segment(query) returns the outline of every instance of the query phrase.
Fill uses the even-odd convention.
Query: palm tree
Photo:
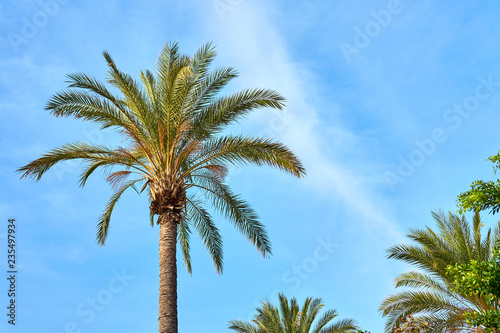
[[[411,271],[405,272],[396,277],[395,282],[396,287],[407,287],[412,288],[397,293],[386,298],[379,308],[383,315],[388,317],[385,332],[392,332],[393,327],[401,325],[403,319],[409,316],[415,316],[415,321],[428,323],[430,332],[479,332],[477,328],[470,327],[465,320],[465,312],[474,311],[481,313],[491,309],[498,309],[499,305],[484,297],[463,295],[454,291],[453,278],[447,273],[446,268],[451,265],[468,263],[472,260],[481,261],[491,260],[494,243],[500,238],[500,221],[493,232],[489,228],[485,235],[481,233],[483,225],[478,212],[475,214],[471,225],[464,216],[460,216],[450,212],[447,217],[443,212],[431,212],[437,224],[437,232],[428,227],[423,230],[416,229],[410,230],[408,237],[418,244],[414,245],[398,245],[390,248],[388,258],[396,259],[415,266],[420,271]]]
[[[230,322],[230,329],[242,333],[327,333],[356,332],[357,328],[356,322],[352,319],[344,319],[328,325],[338,314],[336,310],[327,310],[316,322],[313,329],[313,324],[324,305],[321,298],[306,298],[301,310],[295,298],[293,298],[289,301],[281,292],[279,295],[279,309],[269,302],[263,302],[262,307],[257,309],[258,314],[254,316],[253,322],[248,322],[240,320],[235,320]]]
[[[23,173],[21,178],[28,177],[38,180],[56,163],[67,160],[78,159],[86,162],[79,184],[84,185],[91,174],[100,169],[107,173],[107,180],[115,190],[97,223],[97,241],[103,246],[108,233],[112,211],[123,193],[130,188],[148,190],[150,202],[150,222],[153,227],[156,214],[159,231],[160,290],[159,295],[159,333],[174,333],[178,332],[177,315],[177,283],[176,246],[178,241],[188,271],[191,272],[190,249],[190,236],[192,227],[199,233],[219,273],[223,271],[222,239],[212,217],[207,210],[204,198],[227,217],[234,225],[265,257],[271,254],[271,245],[266,233],[255,212],[240,196],[233,193],[224,181],[229,166],[241,166],[247,164],[272,166],[298,177],[305,176],[305,171],[299,159],[284,145],[269,139],[239,135],[235,136],[222,133],[226,127],[239,121],[251,111],[263,107],[284,109],[284,98],[275,91],[264,89],[249,89],[222,97],[216,96],[238,72],[229,67],[209,71],[209,67],[216,54],[214,47],[208,44],[200,48],[193,57],[180,54],[177,43],[165,46],[158,58],[155,73],[148,70],[140,73],[141,83],[119,70],[108,52],[102,52],[109,68],[107,82],[119,91],[119,96],[110,92],[105,84],[90,76],[78,73],[69,75],[69,89],[57,94],[48,102],[46,109],[56,116],[69,116],[98,123],[104,128],[118,129],[125,141],[124,147],[111,147],[81,142],[67,144],[51,150],[18,170]]]

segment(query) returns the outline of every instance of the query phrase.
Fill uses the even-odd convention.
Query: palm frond
[[[192,221],[200,236],[205,246],[209,252],[216,269],[217,273],[222,274],[223,270],[223,253],[222,249],[223,245],[221,236],[219,230],[216,226],[207,210],[203,206],[202,202],[191,197],[192,198],[187,198],[186,212],[187,210],[187,219]]]
[[[232,193],[227,185],[223,184],[209,173],[200,171],[196,174],[191,175],[196,181],[192,186],[201,190],[210,198],[215,209],[225,215],[248,240],[252,242],[263,255],[266,256],[271,254],[271,245],[264,226],[258,221],[258,217],[256,213],[249,205],[246,201],[242,200],[239,196]]]
[[[97,227],[97,233],[96,238],[99,244],[104,245],[109,230],[109,226],[111,215],[116,204],[120,198],[123,193],[129,188],[142,179],[137,179],[129,181],[120,187],[111,197],[102,215],[99,217]]]
[[[102,98],[97,97],[86,92],[68,90],[53,96],[46,105],[45,109],[49,111],[55,116],[60,117],[64,116],[67,117],[72,116],[78,119],[100,123],[102,128],[113,127],[111,126],[127,127],[129,126],[129,122],[118,108],[110,102]]]
[[[213,163],[225,165],[230,164],[230,165],[241,166],[247,164],[251,164],[259,166],[265,165],[277,168],[296,176],[301,177],[305,175],[305,170],[302,164],[292,151],[282,144],[268,139],[238,136],[224,136],[224,137],[213,139],[205,143],[204,148],[194,165],[193,165],[184,173],[185,175],[201,168],[205,165]]]
[[[487,231],[484,238],[482,234],[482,224],[479,215],[475,215],[471,224],[464,217],[452,213],[446,214],[441,211],[431,213],[437,225],[437,232],[429,228],[411,230],[408,235],[416,245],[401,244],[391,247],[388,251],[388,257],[408,263],[422,270],[421,272],[410,271],[400,274],[395,280],[396,287],[410,288],[410,290],[400,291],[388,297],[381,303],[380,310],[383,316],[387,317],[386,332],[392,332],[393,327],[400,324],[402,319],[412,315],[428,322],[433,332],[472,331],[465,320],[464,313],[468,311],[475,311],[482,312],[489,308],[498,306],[481,297],[465,295],[452,291],[454,287],[452,278],[448,276],[446,269],[449,265],[464,264],[474,261],[490,260],[492,245],[498,237],[498,233],[492,237],[491,229]]]
[[[216,71],[209,74],[201,81],[195,84],[188,100],[187,107],[191,114],[196,115],[194,123],[196,123],[199,127],[202,120],[201,114],[198,114],[208,107],[214,100],[216,96],[230,81],[238,76],[237,71],[231,67],[225,67],[214,70]]]
[[[191,232],[189,224],[191,224],[187,218],[183,217],[180,222],[178,226],[178,241],[180,245],[183,258],[185,264],[187,269],[188,273],[192,274],[192,269],[190,251],[190,236]]]
[[[276,109],[283,109],[285,100],[282,96],[275,91],[266,89],[248,89],[229,96],[220,98],[208,105],[203,111],[199,112],[197,116],[194,120],[195,136],[198,138],[207,138],[218,133],[224,128],[231,124],[240,120],[250,112],[258,108],[268,107]]]
[[[92,164],[84,173],[85,177],[82,176],[83,184],[88,177],[97,167],[107,165],[120,165],[132,168],[145,175],[149,175],[149,171],[146,165],[141,165],[138,160],[135,160],[132,155],[126,155],[123,151],[110,149],[104,146],[81,142],[77,142],[72,144],[68,144],[51,150],[43,155],[39,158],[20,168],[16,171],[23,173],[21,178],[30,177],[36,180],[40,180],[44,173],[56,164],[63,161],[78,159]]]
[[[326,327],[319,332],[322,333],[343,333],[350,332],[354,333],[358,331],[358,325],[356,321],[352,319],[342,319],[327,327]]]
[[[242,320],[234,320],[229,322],[230,324],[229,329],[233,330],[240,333],[265,333],[265,331],[263,331],[249,323]]]

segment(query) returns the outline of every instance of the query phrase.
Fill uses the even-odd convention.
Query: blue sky
[[[65,88],[65,73],[84,72],[104,80],[107,71],[101,52],[108,49],[121,69],[136,76],[140,69],[152,68],[164,42],[178,41],[183,52],[189,55],[209,40],[218,46],[217,64],[235,66],[241,74],[225,92],[251,87],[276,89],[288,99],[286,112],[259,110],[230,131],[274,137],[290,146],[302,159],[309,173],[302,181],[270,169],[249,167],[232,171],[227,182],[253,204],[269,231],[274,255],[266,260],[222,218],[217,218],[224,238],[225,273],[218,277],[200,241],[193,244],[193,275],[179,265],[179,326],[181,332],[224,332],[230,319],[249,319],[261,299],[275,300],[277,290],[302,301],[306,296],[322,297],[327,307],[338,309],[341,318],[355,318],[363,329],[382,333],[384,322],[377,309],[384,297],[394,292],[393,277],[410,267],[385,259],[387,248],[404,241],[407,229],[433,225],[431,209],[455,210],[455,197],[475,179],[493,179],[491,165],[484,159],[500,150],[499,114],[500,102],[500,6],[496,1],[440,3],[423,0],[304,2],[229,0],[201,1],[108,1],[44,0],[40,1],[5,1],[0,4],[0,183],[0,244],[5,244],[8,217],[16,218],[18,226],[18,307],[17,328],[8,326],[3,313],[0,328],[20,332],[156,332],[158,304],[158,228],[148,227],[148,199],[133,192],[125,196],[115,210],[106,247],[100,247],[94,242],[95,224],[112,191],[98,174],[83,188],[78,188],[79,163],[57,166],[38,183],[20,179],[13,171],[51,148],[79,139],[112,145],[121,141],[113,132],[100,132],[97,126],[72,119],[54,118],[42,109],[51,95]],[[1,309],[8,303],[5,280],[0,283]],[[484,216],[490,226],[495,218]]]

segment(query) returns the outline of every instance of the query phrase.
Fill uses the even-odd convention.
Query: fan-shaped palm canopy
[[[210,72],[209,68],[216,54],[214,47],[210,44],[201,47],[192,58],[179,53],[178,44],[166,44],[157,61],[156,72],[140,71],[140,82],[118,69],[109,53],[103,53],[109,69],[107,82],[120,94],[116,95],[97,79],[81,73],[69,75],[69,89],[57,94],[48,102],[46,109],[58,117],[72,117],[100,124],[104,128],[116,129],[124,138],[124,146],[113,147],[83,142],[70,143],[54,149],[19,169],[23,176],[38,180],[54,165],[62,161],[77,159],[85,163],[80,179],[82,187],[96,170],[102,169],[115,190],[98,222],[97,241],[103,245],[108,234],[111,214],[120,197],[129,188],[149,191],[152,225],[155,215],[165,215],[179,223],[178,237],[187,267],[191,271],[189,249],[191,228],[196,229],[210,253],[218,272],[222,272],[222,239],[206,206],[207,202],[225,215],[257,248],[265,256],[272,250],[264,227],[246,201],[232,192],[224,182],[229,167],[248,164],[271,166],[299,177],[304,175],[305,171],[300,161],[285,145],[270,139],[240,135],[229,135],[222,133],[228,126],[242,120],[250,111],[265,107],[280,109],[284,107],[284,98],[275,91],[266,89],[249,89],[224,96],[217,95],[238,74],[232,67],[223,67]]]
[[[230,329],[242,333],[328,333],[355,332],[357,329],[356,322],[351,319],[345,319],[330,323],[338,314],[336,310],[326,310],[319,318],[318,316],[324,305],[322,299],[318,298],[307,298],[301,309],[294,297],[289,301],[283,294],[279,294],[279,308],[268,302],[263,302],[262,307],[256,309],[258,313],[251,322],[236,320],[230,322]]]

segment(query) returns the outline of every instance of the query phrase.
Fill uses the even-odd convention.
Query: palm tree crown
[[[209,71],[216,52],[210,43],[201,47],[192,58],[179,53],[178,44],[165,45],[157,61],[156,74],[148,70],[140,73],[140,82],[120,70],[107,52],[103,54],[109,68],[107,82],[120,93],[116,96],[100,81],[88,75],[79,73],[69,75],[69,89],[57,94],[48,102],[46,109],[57,117],[68,116],[100,124],[104,128],[115,128],[124,136],[126,144],[122,147],[112,147],[82,142],[67,144],[52,150],[18,170],[23,176],[38,180],[56,163],[67,160],[78,159],[86,163],[80,178],[81,187],[96,170],[103,169],[114,191],[97,223],[97,241],[103,246],[108,234],[112,211],[123,193],[130,188],[148,190],[150,202],[150,224],[154,225],[155,214],[160,228],[160,285],[164,279],[176,281],[175,260],[176,242],[180,246],[187,269],[191,272],[191,262],[189,253],[191,228],[195,229],[200,235],[213,260],[218,274],[223,271],[222,241],[219,231],[206,207],[206,201],[226,216],[244,236],[250,240],[265,257],[271,253],[271,246],[264,227],[259,221],[255,211],[239,196],[233,193],[224,182],[229,166],[239,166],[247,164],[272,166],[298,177],[306,175],[300,160],[283,144],[269,139],[239,135],[222,134],[226,127],[239,121],[251,111],[263,107],[284,109],[284,98],[275,91],[266,89],[249,89],[221,97],[216,95],[238,74],[231,66]],[[160,332],[177,332],[177,326],[162,330],[160,322]],[[176,294],[164,295],[164,301],[176,298]]]
[[[257,309],[258,313],[251,322],[236,320],[230,322],[230,329],[242,333],[328,333],[355,332],[357,329],[356,322],[351,319],[344,319],[328,325],[338,314],[336,310],[326,310],[321,317],[317,318],[324,305],[322,299],[318,298],[307,298],[301,309],[294,297],[289,301],[283,294],[279,294],[279,308],[268,302],[263,302],[261,307]]]
[[[392,328],[401,324],[402,319],[409,316],[414,316],[420,322],[427,322],[431,332],[476,332],[476,328],[472,328],[466,323],[464,315],[467,311],[483,312],[491,309],[498,308],[498,304],[491,303],[487,298],[476,296],[468,296],[453,292],[454,288],[453,278],[449,276],[446,269],[451,265],[468,263],[472,260],[485,261],[491,259],[493,246],[500,235],[499,231],[500,224],[497,224],[493,232],[490,228],[483,236],[481,232],[483,224],[480,219],[479,212],[475,214],[471,225],[465,217],[450,213],[446,216],[443,212],[433,212],[432,214],[437,223],[437,232],[428,227],[423,230],[410,230],[408,237],[418,244],[414,245],[401,244],[390,248],[388,257],[396,259],[415,266],[420,271],[410,271],[403,273],[396,277],[395,282],[396,287],[408,287],[412,289],[398,292],[386,298],[381,305],[380,309],[383,315],[388,317],[386,325],[386,332],[392,332]]]

